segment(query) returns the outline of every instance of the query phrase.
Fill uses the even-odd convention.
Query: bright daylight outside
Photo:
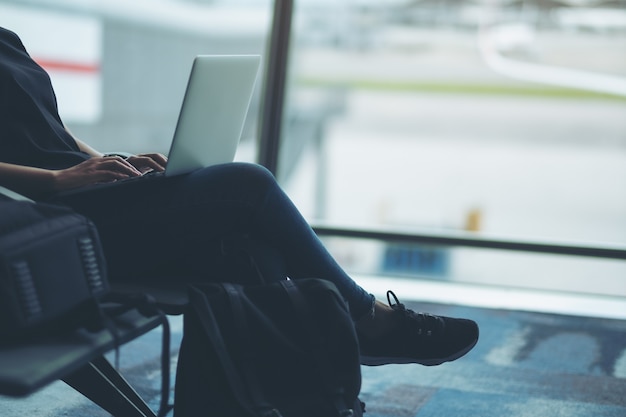
[[[298,3],[291,57],[290,86],[284,131],[282,176],[289,191],[310,218],[347,227],[377,227],[403,231],[466,232],[471,235],[547,241],[595,244],[626,243],[626,2],[578,1],[414,1]],[[348,269],[366,274],[393,275],[545,289],[626,295],[626,266],[620,261],[602,261],[563,256],[533,255],[490,250],[444,248],[362,242],[329,238],[329,246]]]
[[[309,220],[349,227],[376,227],[407,231],[455,232],[536,241],[583,243],[587,245],[626,245],[626,0],[510,0],[438,1],[433,0],[341,1],[295,1],[278,178]],[[273,3],[268,1],[153,0],[149,1],[0,0],[3,25],[20,33],[31,54],[49,71],[56,87],[61,111],[72,131],[105,151],[168,151],[191,61],[195,54],[265,53]],[[353,273],[626,296],[626,266],[623,261],[485,250],[420,246],[326,238],[332,253]],[[261,91],[259,84],[244,130],[237,159],[254,161]]]

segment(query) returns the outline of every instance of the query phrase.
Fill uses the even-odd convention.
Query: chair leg
[[[100,357],[63,379],[64,382],[116,417],[155,417],[156,415],[130,385],[104,357]]]

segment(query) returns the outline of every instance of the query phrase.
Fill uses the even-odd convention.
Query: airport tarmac
[[[402,227],[408,230],[464,230],[471,213],[479,213],[478,233],[516,239],[611,243],[622,244],[626,241],[626,125],[625,102],[532,98],[356,91],[348,94],[344,113],[327,126],[320,154],[313,149],[305,155],[286,189],[307,217],[341,225]],[[448,279],[475,282],[571,291],[585,291],[626,295],[626,265],[622,262],[459,249],[455,249]],[[379,272],[381,249],[368,243],[342,241],[331,247],[348,269]],[[317,167],[324,167],[323,175]]]

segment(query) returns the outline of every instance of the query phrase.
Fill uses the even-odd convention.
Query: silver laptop
[[[253,92],[260,64],[260,55],[200,55],[194,59],[182,106],[168,157],[165,175],[170,176],[186,173],[201,168],[221,163],[232,162],[234,159]]]
[[[188,82],[168,156],[168,160],[165,172],[129,178],[112,182],[96,184],[64,191],[57,195],[62,195],[114,186],[130,181],[154,178],[162,174],[166,176],[175,176],[216,164],[232,162],[235,156],[254,89],[261,60],[260,55],[199,55],[194,58]]]

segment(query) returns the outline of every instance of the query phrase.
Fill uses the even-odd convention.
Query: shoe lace
[[[405,322],[415,329],[417,336],[421,336],[430,337],[436,332],[444,327],[444,322],[442,318],[431,314],[420,312],[416,312],[410,309],[407,309],[403,303],[401,303],[393,291],[389,290],[387,293],[387,299],[390,307],[404,318]]]

